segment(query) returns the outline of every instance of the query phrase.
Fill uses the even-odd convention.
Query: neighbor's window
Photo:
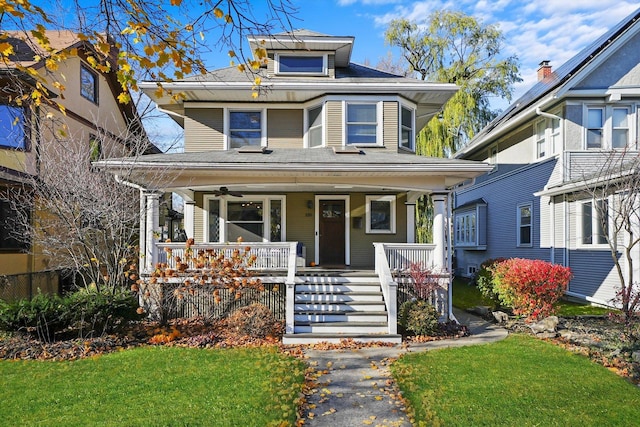
[[[476,232],[477,234],[477,221],[476,210],[463,213],[457,213],[455,219],[455,244],[461,246],[475,246],[477,243]]]
[[[401,106],[401,133],[400,146],[407,149],[412,150],[414,149],[414,141],[415,139],[413,129],[413,114],[414,110]]]
[[[528,247],[532,246],[532,205],[533,204],[529,203],[518,205],[517,212],[517,229],[518,227],[517,245],[520,246]]]
[[[229,148],[239,148],[243,146],[260,146],[262,142],[262,115],[261,111],[231,111],[229,114]]]
[[[23,219],[24,211],[21,216],[20,213],[12,209],[8,200],[0,200],[0,250],[11,251],[21,251],[29,248],[29,244],[25,242],[18,240],[16,233],[18,229],[23,223]]]
[[[377,103],[346,103],[346,126],[347,130],[346,139],[346,144],[375,144],[378,142],[377,137],[378,126],[377,115]]]
[[[589,108],[587,112],[587,132],[586,145],[587,149],[598,149],[603,147],[603,137],[604,115],[604,108]]]
[[[308,145],[310,148],[317,147],[321,147],[323,144],[323,128],[322,105],[308,109]]]
[[[581,237],[580,242],[584,245],[602,245],[607,244],[609,209],[608,199],[600,199],[581,203],[582,214],[580,223],[581,227]]]
[[[612,135],[611,142],[612,148],[626,148],[628,144],[629,140],[629,109],[625,107],[626,108],[613,108],[612,117]]]
[[[97,75],[91,70],[87,66],[82,65],[80,69],[81,85],[81,95],[92,102],[98,104],[98,82]]]
[[[276,73],[287,74],[326,74],[326,56],[322,55],[317,56],[297,55],[278,55],[277,60],[278,69]]]
[[[96,137],[92,135],[90,138],[90,146],[89,144],[90,152],[90,161],[92,162],[100,160],[102,156],[102,145],[100,140]]]
[[[27,148],[25,128],[25,118],[24,109],[17,107],[4,104],[0,104],[0,147],[4,147],[24,150]]]
[[[395,211],[396,197],[392,195],[387,196],[366,196],[366,233],[395,233],[396,229],[395,216]]]
[[[545,140],[546,128],[546,120],[541,120],[536,123],[535,128],[536,152],[536,157],[541,158],[545,156],[546,138]]]
[[[590,107],[586,108],[585,126],[586,130],[586,149],[625,149],[633,139],[631,124],[634,122],[631,106],[614,106],[608,105],[606,106]]]

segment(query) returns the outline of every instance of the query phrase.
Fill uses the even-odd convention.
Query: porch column
[[[184,228],[187,238],[194,238],[195,226],[195,201],[191,200],[184,200]]]
[[[146,200],[146,227],[145,250],[145,271],[152,271],[158,259],[157,249],[155,243],[157,239],[154,237],[154,233],[159,232],[159,194],[155,192],[151,192],[145,194]]]
[[[416,206],[415,202],[413,203],[408,202],[404,205],[406,205],[407,238],[406,241],[408,243],[415,243],[416,227],[415,220],[416,210]]]
[[[443,270],[447,269],[446,260],[446,236],[445,229],[446,223],[445,219],[447,211],[446,207],[447,195],[445,194],[432,194],[432,199],[434,207],[433,230],[433,242],[435,245],[434,258],[433,263],[435,268]]]
[[[140,211],[139,228],[139,239],[138,237],[139,244],[138,263],[139,271],[143,271],[145,268],[146,242],[146,199],[144,191],[140,190],[139,193],[139,207]]]

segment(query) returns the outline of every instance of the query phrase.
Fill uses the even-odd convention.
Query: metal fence
[[[13,301],[21,299],[31,299],[39,293],[46,294],[56,294],[60,293],[60,274],[56,271],[47,271],[45,272],[39,272],[10,275],[0,275],[0,299],[7,301]]]

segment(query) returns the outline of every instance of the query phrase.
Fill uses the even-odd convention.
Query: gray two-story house
[[[387,316],[387,310],[395,310],[392,293],[387,290],[389,279],[382,270],[406,269],[410,260],[425,262],[423,266],[449,272],[449,260],[446,227],[450,214],[448,203],[452,187],[490,169],[486,164],[464,160],[429,158],[415,155],[415,135],[456,91],[456,85],[428,82],[395,75],[350,62],[354,37],[332,36],[304,30],[249,38],[251,49],[267,59],[253,77],[235,66],[161,85],[166,92],[159,96],[156,82],[142,83],[141,88],[184,129],[184,152],[131,159],[113,159],[102,163],[116,173],[128,172],[128,183],[142,187],[147,207],[146,238],[141,239],[147,269],[154,265],[163,244],[154,238],[158,192],[176,192],[185,199],[184,220],[186,235],[200,245],[219,245],[242,238],[252,248],[263,248],[259,259],[270,258],[268,269],[277,269],[275,258],[283,259],[288,272],[287,333],[319,333],[321,320],[335,323],[321,330],[333,333],[395,333],[395,314]],[[293,297],[301,301],[308,297],[301,295],[312,268],[336,269],[371,270],[376,269],[376,289],[354,289],[324,287],[323,292],[336,295],[317,296],[315,301],[353,303],[355,298],[371,298],[371,292],[382,289],[387,307],[368,304],[335,305],[321,304],[293,305]],[[414,245],[415,227],[415,202],[423,193],[435,196],[436,222],[433,245]],[[350,329],[345,316],[328,318],[320,310],[361,312],[365,308],[373,309],[355,331]],[[296,254],[273,255],[292,244]],[[292,269],[306,269],[307,275],[292,273]],[[326,277],[332,284],[347,279]],[[382,326],[376,323],[375,313],[382,316]],[[162,181],[154,181],[155,172],[161,172]],[[178,103],[170,96],[179,92]],[[387,267],[381,270],[382,257]]]
[[[602,165],[614,154],[619,153],[631,157],[637,156],[639,123],[640,90],[640,9],[624,20],[556,70],[552,70],[548,60],[542,62],[538,73],[539,81],[485,128],[463,149],[454,158],[485,161],[494,166],[491,171],[455,193],[455,214],[453,232],[458,274],[472,277],[484,260],[499,257],[518,257],[540,259],[571,267],[574,276],[569,286],[568,295],[597,303],[611,304],[620,283],[606,237],[614,228],[610,218],[602,219],[624,193],[611,194],[599,199],[594,198],[592,178],[608,179]],[[638,266],[639,254],[634,251],[634,265]]]

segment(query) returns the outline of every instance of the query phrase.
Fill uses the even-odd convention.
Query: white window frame
[[[308,52],[310,53],[275,53],[274,58],[274,73],[277,75],[287,75],[320,76],[324,76],[328,75],[328,53]],[[322,71],[318,72],[289,72],[280,70],[280,57],[302,57],[304,56],[309,57],[322,57],[323,60]]]
[[[365,197],[366,205],[366,234],[396,234],[396,195],[368,195]],[[382,202],[389,202],[390,212],[390,229],[371,229],[371,223],[372,216],[371,207],[371,201]]]
[[[263,231],[262,242],[269,242],[271,235],[270,225],[271,223],[271,200],[279,200],[281,203],[282,214],[281,231],[281,242],[286,241],[286,195],[254,195],[243,198],[231,196],[226,196],[204,195],[203,200],[203,241],[207,243],[219,243],[228,241],[228,214],[227,205],[228,201],[257,201],[263,204]],[[209,237],[209,201],[216,199],[220,201],[220,228],[219,230],[220,242],[210,242]]]
[[[611,239],[612,222],[612,214],[611,216],[613,199],[612,197],[606,197],[604,198],[597,198],[585,199],[575,202],[578,204],[576,208],[577,212],[577,217],[576,226],[577,230],[576,234],[577,240],[577,247],[584,249],[598,249],[609,248],[608,240]],[[604,243],[593,242],[594,238],[598,236],[594,232],[594,230],[598,230],[600,223],[600,218],[598,210],[593,206],[597,203],[604,200],[608,202],[607,219],[607,237]],[[591,229],[592,243],[584,243],[583,223],[585,215],[584,214],[585,205],[590,203],[592,211],[591,220]]]
[[[346,146],[363,147],[380,146],[384,146],[383,137],[383,102],[380,100],[353,99],[353,100],[342,100],[343,122],[343,145]],[[350,123],[347,121],[348,117],[348,106],[357,104],[364,105],[376,105],[376,143],[356,143],[352,144],[348,143],[348,126]],[[356,124],[359,122],[354,122],[352,124]]]
[[[325,123],[325,103],[313,105],[305,108],[304,115],[304,127],[305,131],[304,133],[303,144],[304,148],[317,148],[324,147],[326,139],[325,130],[326,130]],[[321,123],[319,126],[321,130],[321,144],[317,146],[312,147],[310,144],[310,134],[311,128],[310,126],[309,111],[320,107],[321,111],[320,113]]]
[[[583,107],[583,149],[591,151],[600,150],[616,150],[635,149],[636,132],[637,114],[637,110],[633,104],[585,104]],[[602,132],[602,146],[589,148],[587,145],[587,140],[589,131],[588,122],[588,114],[590,110],[597,110],[601,110],[603,115]],[[613,121],[613,114],[616,109],[627,109],[627,127],[622,129],[627,129],[627,147],[613,147],[613,134],[614,130]]]
[[[267,145],[267,119],[266,108],[261,108],[249,107],[245,108],[238,106],[240,107],[228,108],[224,108],[224,144],[225,150],[230,150],[231,139],[230,135],[231,131],[230,126],[230,116],[232,112],[260,112],[261,127],[260,146],[265,148]]]
[[[400,149],[415,152],[416,127],[415,120],[415,107],[413,107],[403,103],[399,103],[398,118],[398,129],[399,127],[398,145]],[[403,131],[406,127],[403,125],[402,114],[403,110],[408,110],[411,114],[411,124],[409,140],[409,147],[402,146],[402,139]]]
[[[478,246],[478,218],[477,209],[461,212],[455,214],[454,231],[454,242],[457,247],[474,247]]]
[[[533,202],[527,202],[525,203],[521,203],[517,205],[516,220],[517,221],[516,234],[517,247],[533,247],[533,242],[534,232],[533,234],[534,217]],[[529,207],[530,217],[530,224],[522,224],[522,209]],[[523,242],[521,240],[521,232],[523,227],[529,227],[529,243]]]

